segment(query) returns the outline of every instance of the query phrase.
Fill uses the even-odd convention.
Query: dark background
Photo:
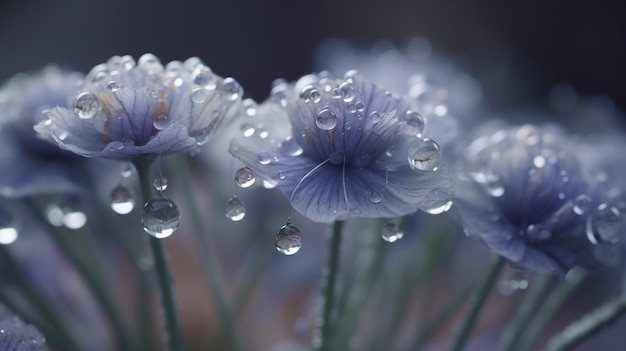
[[[484,84],[485,96],[496,108],[545,101],[550,88],[560,82],[567,82],[583,93],[609,95],[622,110],[626,107],[625,71],[622,67],[626,61],[626,24],[624,6],[618,1],[581,2],[559,1],[417,1],[334,1],[330,0],[282,1],[237,0],[231,1],[138,1],[124,0],[95,1],[79,0],[55,1],[13,1],[2,1],[0,8],[0,80],[5,79],[18,72],[35,70],[51,62],[84,72],[114,55],[130,54],[136,57],[151,51],[164,62],[198,56],[219,75],[235,77],[243,86],[249,96],[261,101],[267,97],[272,79],[280,77],[292,80],[312,71],[314,51],[320,42],[333,37],[351,39],[365,46],[379,39],[388,39],[400,45],[416,34],[431,39],[434,50],[461,59]],[[508,95],[503,91],[516,91]]]

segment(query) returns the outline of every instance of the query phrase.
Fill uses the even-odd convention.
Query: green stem
[[[487,275],[480,286],[478,291],[470,305],[470,309],[466,315],[461,328],[457,335],[451,348],[454,351],[461,351],[465,345],[475,325],[479,315],[486,300],[491,291],[492,287],[496,280],[503,266],[505,261],[502,257],[498,257],[496,261],[492,265]]]
[[[196,245],[211,293],[215,301],[216,307],[220,321],[221,327],[226,336],[231,351],[237,351],[241,349],[235,326],[233,313],[225,296],[221,284],[220,270],[215,249],[206,235],[207,231],[202,217],[194,200],[193,192],[190,186],[191,179],[191,173],[189,169],[189,164],[182,159],[177,157],[172,161],[173,165],[173,170],[177,179],[181,179],[180,186],[184,199],[189,210],[195,235],[200,245]]]
[[[335,289],[336,281],[339,269],[339,261],[343,221],[334,221],[333,230],[329,241],[327,266],[323,272],[322,285],[323,302],[321,318],[318,322],[319,324],[317,339],[314,344],[319,340],[319,345],[315,345],[317,350],[322,351],[331,351],[330,347],[332,338],[331,331],[333,330],[332,315],[335,299]]]
[[[558,286],[550,295],[539,310],[538,313],[529,325],[526,331],[523,335],[519,343],[518,351],[525,351],[530,349],[543,331],[544,331],[546,326],[561,306],[584,279],[588,274],[582,270],[573,270],[571,273],[571,279]]]
[[[603,305],[577,321],[571,324],[559,334],[550,339],[545,350],[548,351],[561,351],[572,350],[577,346],[616,320],[626,312],[626,291],[621,296]]]
[[[524,329],[527,325],[532,315],[538,308],[538,306],[542,301],[552,277],[546,274],[541,274],[538,278],[536,282],[533,282],[522,303],[517,310],[513,320],[503,334],[499,344],[500,344],[498,350],[506,351],[507,350],[512,350],[517,343]]]
[[[172,287],[171,278],[163,244],[160,239],[150,235],[149,238],[150,244],[154,258],[154,262],[159,284],[161,298],[166,320],[166,327],[169,338],[169,343],[172,351],[184,351],[184,346],[180,324],[178,317],[174,294]],[[151,199],[153,186],[150,170],[151,161],[142,160],[136,161],[135,165],[139,176],[142,194],[145,201]]]

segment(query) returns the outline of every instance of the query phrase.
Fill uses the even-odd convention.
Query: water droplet
[[[292,255],[298,252],[302,246],[302,238],[300,230],[294,226],[288,221],[288,222],[279,229],[275,236],[275,245],[277,250],[281,253],[285,255]]]
[[[280,146],[280,150],[282,154],[289,156],[298,156],[302,154],[303,150],[295,139],[291,137],[289,137],[282,142]]]
[[[249,123],[245,123],[241,125],[241,128],[240,128],[244,136],[245,137],[249,137],[253,136],[256,130],[255,129],[253,125]]]
[[[356,104],[354,102],[350,102],[346,104],[346,108],[349,113],[354,113],[357,111]]]
[[[109,81],[107,85],[107,89],[112,92],[115,92],[119,90],[120,88],[117,82],[115,81]]]
[[[96,95],[92,93],[87,92],[83,92],[76,96],[74,101],[73,108],[74,112],[82,119],[88,119],[92,118],[100,111],[102,106],[100,101]]]
[[[381,236],[386,242],[388,242],[392,243],[402,238],[404,234],[397,224],[391,221],[388,221],[383,224]]]
[[[583,215],[587,213],[591,208],[592,203],[592,199],[587,195],[586,194],[582,194],[578,196],[573,200],[573,211],[578,215]]]
[[[166,190],[168,186],[168,180],[163,174],[159,173],[154,179],[153,181],[153,185],[155,189],[159,192],[162,192]]]
[[[119,185],[113,189],[110,195],[110,204],[113,211],[119,214],[127,214],[131,212],[134,208],[135,202],[132,194],[125,186]]]
[[[238,82],[233,78],[232,77],[228,77],[223,80],[223,89],[227,94],[227,96],[228,100],[233,101],[237,100],[242,94],[243,92],[242,88]]]
[[[131,163],[129,162],[124,162],[122,166],[122,171],[121,169],[120,175],[124,178],[128,178],[132,175],[133,171],[133,167]]]
[[[357,102],[356,102],[355,106],[357,111],[360,112],[364,112],[365,110],[365,106],[363,102],[359,101]]]
[[[283,180],[286,179],[286,174],[285,176],[284,172],[279,172],[277,175],[277,176],[279,180]]]
[[[197,104],[201,104],[205,102],[208,96],[208,93],[206,89],[202,88],[196,88],[192,90],[190,97],[192,101],[193,102]]]
[[[243,188],[247,188],[251,186],[255,183],[256,177],[254,173],[247,167],[243,167],[236,171],[235,176],[235,182],[238,186]]]
[[[317,127],[323,130],[331,130],[335,128],[337,124],[337,117],[335,113],[331,110],[327,108],[323,108],[319,113],[316,119],[316,123]]]
[[[441,155],[439,147],[437,143],[429,139],[424,139],[422,142],[412,145],[409,149],[408,157],[409,165],[414,169],[422,171],[436,171],[441,161]]]
[[[149,234],[157,238],[165,238],[171,235],[178,228],[180,221],[180,213],[175,203],[169,199],[163,196],[158,196],[147,201],[142,209],[141,218],[144,230]]]
[[[331,94],[332,98],[336,99],[340,99],[342,96],[341,90],[338,88],[334,88],[333,90],[332,88]]]
[[[153,125],[155,129],[159,130],[163,130],[167,128],[170,124],[169,118],[167,116],[163,115],[159,115],[153,122]]]
[[[371,123],[375,124],[381,121],[382,117],[382,116],[378,111],[374,111],[369,114],[368,118]]]
[[[347,82],[343,82],[339,87],[340,92],[341,96],[345,102],[349,102],[353,101],[355,97],[355,93],[353,85]]]
[[[442,205],[433,207],[431,208],[423,208],[423,211],[427,213],[435,215],[440,214],[446,212],[450,209],[453,204],[453,200],[450,200]]]
[[[204,65],[200,64],[193,70],[192,77],[194,84],[211,89],[215,89],[215,77],[211,71],[210,68]]]
[[[257,162],[263,165],[268,165],[271,161],[271,156],[270,154],[266,152],[263,152],[259,154],[257,158]]]
[[[378,191],[374,191],[372,192],[371,192],[369,197],[371,202],[376,204],[381,202],[382,200],[382,196]]]
[[[229,219],[233,221],[239,221],[244,218],[246,213],[246,209],[244,203],[240,200],[239,200],[237,196],[233,196],[233,197],[229,199],[226,207],[225,208],[225,216]]]
[[[17,230],[14,216],[6,209],[0,206],[0,245],[8,245],[16,241],[18,237],[18,230]]]
[[[597,209],[588,217],[586,225],[586,233],[589,241],[594,244],[603,243],[617,243],[625,231],[626,229],[626,219],[619,209],[606,203],[604,203],[599,205]]]
[[[246,99],[242,101],[242,104],[245,110],[247,116],[256,116],[258,112],[258,106],[256,102],[254,100],[250,99]]]
[[[402,120],[404,124],[403,130],[405,134],[413,136],[419,136],[422,132],[424,128],[425,123],[422,116],[419,113],[409,110],[408,109],[402,117]]]

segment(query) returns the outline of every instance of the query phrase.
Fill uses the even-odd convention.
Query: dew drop
[[[577,215],[583,215],[587,213],[588,213],[591,208],[592,201],[590,197],[586,194],[582,194],[578,196],[573,200],[573,205],[574,205],[572,209]]]
[[[430,208],[424,208],[423,211],[427,213],[435,215],[440,214],[446,212],[450,209],[453,204],[453,203],[452,199],[442,205]]]
[[[245,123],[241,125],[240,129],[242,132],[244,137],[249,137],[253,136],[256,130],[255,129],[253,125],[249,123]]]
[[[169,199],[163,196],[158,196],[147,201],[142,209],[141,218],[144,230],[149,234],[157,238],[165,238],[171,235],[178,228],[180,221],[180,213],[175,203]]]
[[[169,118],[165,115],[160,114],[153,122],[153,124],[154,128],[160,131],[166,129],[170,124]]]
[[[360,112],[364,112],[365,110],[365,106],[363,102],[359,101],[357,102],[356,102],[355,106],[357,111]]]
[[[383,224],[381,232],[382,239],[388,242],[392,243],[402,238],[404,234],[397,224],[391,221],[388,221]]]
[[[159,192],[162,192],[166,190],[168,186],[168,180],[163,174],[159,173],[154,179],[153,181],[153,185],[155,189]]]
[[[355,113],[357,110],[356,104],[354,102],[350,102],[346,104],[346,110],[350,113]]]
[[[626,229],[626,219],[619,209],[606,203],[604,203],[599,205],[595,212],[592,213],[587,220],[586,227],[586,232],[588,240],[593,244],[604,243],[617,243]]]
[[[110,195],[110,205],[114,212],[121,214],[128,214],[134,209],[135,203],[134,199],[131,192],[125,186],[119,185],[113,189]]]
[[[192,74],[192,78],[194,83],[195,84],[202,87],[207,87],[213,89],[215,88],[215,77],[211,71],[210,68],[204,65],[200,64],[194,70]]]
[[[371,191],[369,198],[371,202],[376,204],[381,202],[382,200],[382,195],[377,191],[373,191],[372,193]]]
[[[131,163],[129,162],[124,162],[122,166],[122,171],[121,169],[120,175],[124,178],[128,178],[132,175],[133,171],[133,167]]]
[[[235,182],[239,187],[243,188],[247,188],[251,186],[255,183],[256,179],[256,177],[254,173],[247,167],[243,167],[236,171],[235,176]]]
[[[8,245],[16,241],[18,237],[18,231],[15,223],[15,219],[11,213],[6,209],[0,206],[0,245]]]
[[[117,82],[115,81],[109,81],[107,85],[107,89],[112,92],[115,92],[119,90],[120,88]]]
[[[407,110],[402,117],[402,121],[404,124],[403,132],[408,135],[415,136],[419,136],[422,132],[424,128],[425,123],[423,117],[418,113],[414,111]]]
[[[375,124],[380,122],[382,118],[382,116],[378,111],[374,111],[369,114],[368,118],[371,123]]]
[[[277,175],[277,176],[279,180],[283,180],[286,179],[286,174],[285,176],[284,172],[279,172]]]
[[[257,158],[257,162],[263,165],[267,165],[271,162],[271,158],[270,154],[266,152],[261,152],[263,153],[258,154]]]
[[[204,103],[206,101],[208,94],[206,89],[202,88],[196,88],[192,90],[190,97],[193,103],[200,104]]]
[[[92,118],[100,111],[102,106],[100,101],[96,95],[92,93],[87,92],[83,92],[76,96],[74,101],[73,108],[74,112],[82,119],[88,119]]]
[[[331,130],[335,128],[337,124],[337,117],[335,113],[331,110],[327,108],[323,108],[319,113],[316,119],[316,123],[317,127],[323,130]]]
[[[244,203],[240,200],[239,200],[237,196],[233,196],[233,197],[229,199],[225,208],[225,216],[232,221],[239,221],[244,218],[246,213],[246,209]]]
[[[409,165],[414,169],[422,171],[436,171],[441,161],[441,156],[440,149],[437,143],[429,139],[425,139],[421,142],[413,145],[409,148],[408,157]]]
[[[275,236],[275,245],[277,250],[281,253],[285,255],[292,255],[298,252],[302,246],[302,238],[300,230],[294,226],[288,221],[288,222],[279,229]]]
[[[233,78],[232,77],[228,77],[223,80],[223,90],[226,92],[228,100],[233,101],[237,100],[242,94],[243,93],[242,88],[238,82]]]
[[[349,102],[353,101],[355,97],[355,93],[353,85],[347,82],[343,82],[339,87],[340,93],[342,98],[344,102]]]
[[[331,97],[335,99],[340,99],[342,96],[341,90],[339,88],[335,88],[331,90]]]
[[[280,146],[280,150],[284,155],[291,156],[298,156],[302,154],[303,153],[303,149],[295,139],[291,137],[289,137],[282,142]]]

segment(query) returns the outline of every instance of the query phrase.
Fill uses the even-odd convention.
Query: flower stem
[[[207,231],[201,214],[198,211],[198,207],[194,201],[192,190],[190,186],[191,177],[191,173],[189,169],[189,164],[182,159],[178,157],[172,160],[172,168],[175,173],[177,179],[186,180],[180,182],[180,186],[184,199],[189,210],[195,235],[199,243],[197,246],[199,256],[206,275],[206,278],[212,295],[215,300],[216,307],[222,330],[224,332],[231,351],[237,351],[241,349],[237,335],[235,326],[233,313],[224,294],[221,284],[220,269],[215,248],[211,244],[206,235]]]
[[[339,268],[339,261],[343,221],[334,221],[331,237],[329,241],[327,266],[323,272],[322,285],[323,304],[320,319],[318,322],[318,333],[314,344],[316,349],[320,351],[331,351],[331,342],[332,338],[331,331],[333,330],[332,315],[335,299],[335,286]]]
[[[626,313],[626,292],[617,298],[603,305],[577,321],[571,324],[559,334],[550,339],[545,351],[559,351],[572,350],[578,345],[592,336],[606,326],[607,326],[625,313]]]
[[[501,270],[504,265],[504,260],[502,257],[498,257],[496,261],[492,265],[487,275],[480,286],[478,291],[470,305],[470,309],[467,314],[450,350],[455,351],[461,351],[463,348],[476,323],[480,312]]]
[[[560,307],[584,279],[588,274],[582,270],[573,270],[571,273],[571,279],[558,286],[549,296],[541,307],[517,345],[516,350],[521,351],[529,350],[543,331],[544,331],[546,326]]]
[[[173,351],[184,351],[184,346],[180,324],[177,314],[174,293],[172,287],[169,269],[163,244],[161,240],[153,236],[149,236],[150,244],[154,258],[154,262],[157,275],[166,322],[166,327],[169,338],[170,349]],[[152,184],[150,170],[151,162],[145,160],[135,162],[136,168],[138,172],[143,198],[147,201],[152,195]]]

